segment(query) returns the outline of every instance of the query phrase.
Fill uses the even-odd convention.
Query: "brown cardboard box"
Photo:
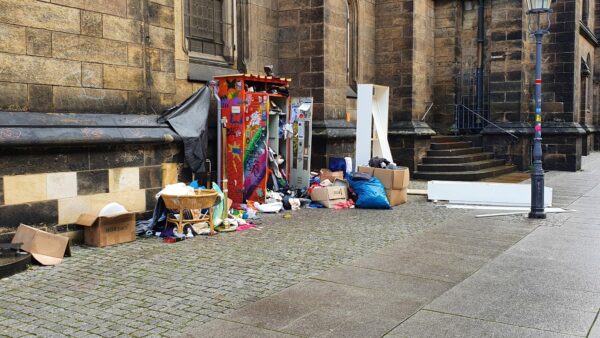
[[[397,206],[406,203],[408,198],[407,192],[408,188],[404,188],[406,189],[392,190],[386,189],[386,195],[390,204],[390,206]]]
[[[337,203],[346,201],[348,197],[348,192],[346,186],[330,186],[326,187],[317,187],[312,190],[311,195],[311,199],[316,202],[318,202],[328,208],[332,208]]]
[[[135,213],[120,213],[112,216],[97,216],[86,214],[82,214],[79,218],[76,223],[85,227],[84,232],[84,239],[86,245],[101,247],[134,241],[136,237],[135,230]]]
[[[344,173],[343,171],[339,171],[333,172],[328,169],[321,169],[320,172],[320,182],[322,182],[327,179],[333,183],[336,180],[343,180],[344,178]]]
[[[53,234],[22,224],[18,228],[11,242],[12,243],[23,243],[22,249],[30,253],[36,261],[43,265],[55,265],[61,263],[65,256],[71,256],[69,242],[69,238],[59,235]]]
[[[409,184],[409,172],[408,168],[403,168],[394,170],[386,169],[374,168],[374,176],[378,178],[384,185],[385,189],[392,189],[396,190],[403,189],[407,188]]]
[[[335,199],[333,200],[319,201],[317,202],[321,204],[326,208],[334,208],[336,204],[340,203],[344,203],[348,200],[346,199]]]
[[[367,173],[373,176],[374,170],[375,168],[367,166],[357,166],[358,172],[365,173]]]

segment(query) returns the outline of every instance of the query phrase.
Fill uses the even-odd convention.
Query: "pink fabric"
[[[350,199],[344,202],[336,203],[338,204],[334,205],[334,209],[346,209],[351,208],[354,206],[354,202]]]
[[[248,223],[249,224],[240,225],[237,227],[236,232],[239,232],[248,230],[257,227],[255,226],[257,225]]]

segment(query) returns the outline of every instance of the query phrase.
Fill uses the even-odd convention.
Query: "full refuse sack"
[[[379,179],[375,177],[371,177],[367,179],[356,177],[352,175],[347,175],[347,180],[349,183],[351,188],[357,195],[356,208],[373,209],[390,209],[391,207],[386,195],[385,188]]]

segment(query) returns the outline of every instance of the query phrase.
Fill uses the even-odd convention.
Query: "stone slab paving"
[[[523,216],[511,216],[492,218],[474,218],[476,212],[463,210],[461,218],[450,217],[440,224],[412,237],[390,242],[375,252],[365,255],[221,317],[219,324],[236,327],[252,336],[252,330],[257,329],[300,336],[380,337],[385,335],[401,337],[558,337],[600,335],[598,324],[591,330],[596,320],[600,306],[600,214],[593,212],[600,203],[600,155],[595,154],[585,159],[583,173],[553,173],[548,176],[547,184],[554,187],[557,204],[579,210],[573,214],[550,214],[547,220],[530,220]],[[218,331],[217,324],[212,322],[186,331],[189,336],[206,336]]]
[[[142,239],[126,244],[104,248],[74,247],[72,256],[56,267],[34,267],[28,271],[0,281],[0,336],[22,336],[35,334],[45,336],[176,336],[185,332],[187,328],[197,326],[319,274],[377,250],[396,240],[410,237],[453,218],[462,218],[462,211],[436,208],[422,197],[411,197],[408,204],[390,211],[348,210],[302,210],[292,213],[292,219],[284,219],[281,215],[263,216],[261,229],[206,238],[197,238],[173,244],[165,244],[154,238]],[[423,182],[413,182],[415,188],[422,188]]]
[[[413,333],[427,330],[445,336],[480,336],[484,335],[513,336],[530,336],[529,332],[534,332],[536,336],[567,335],[571,336],[592,337],[600,335],[598,324],[598,313],[600,306],[600,215],[597,211],[600,204],[600,156],[595,154],[584,159],[584,171],[577,173],[557,173],[548,177],[547,184],[553,187],[556,195],[565,207],[578,210],[562,221],[540,227],[465,280],[427,305],[414,316],[402,323],[391,332],[392,336],[420,336]],[[528,332],[513,332],[517,329]]]

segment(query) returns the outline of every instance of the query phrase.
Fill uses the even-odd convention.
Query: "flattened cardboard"
[[[374,168],[374,176],[378,178],[383,184],[386,189],[392,189],[397,190],[404,189],[408,187],[410,181],[408,168],[403,168],[394,170],[388,169]]]
[[[56,265],[62,262],[65,256],[71,256],[69,242],[69,238],[59,235],[51,234],[47,232],[22,224],[18,228],[16,233],[11,242],[12,243],[23,243],[22,249],[30,253],[36,261],[43,265]]]
[[[81,214],[76,223],[85,227],[84,230],[84,241],[86,245],[101,247],[134,241],[136,237],[135,232],[135,213],[121,213],[109,216],[104,216],[100,217],[88,214]]]
[[[367,166],[357,166],[358,172],[365,173],[367,173],[373,176],[375,168]]]
[[[386,189],[386,195],[391,206],[397,206],[406,203],[408,199],[408,189],[406,188],[404,189],[394,190],[390,190]]]
[[[327,187],[317,187],[312,190],[311,195],[311,200],[321,202],[321,201],[336,200],[347,200],[348,195],[348,191],[346,187],[342,186],[329,186]]]

